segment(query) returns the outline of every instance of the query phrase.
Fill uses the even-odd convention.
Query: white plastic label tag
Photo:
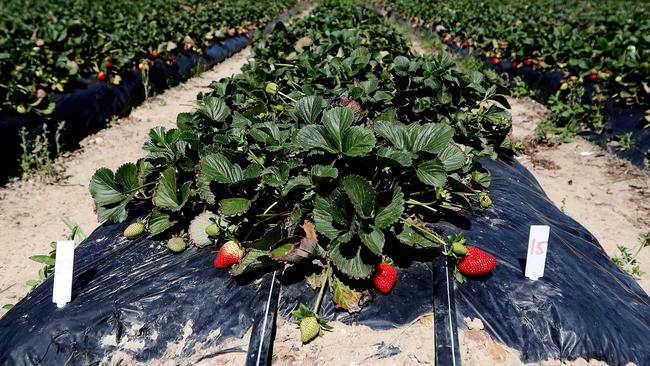
[[[550,227],[546,225],[532,225],[530,228],[526,266],[525,269],[525,276],[532,280],[536,280],[541,277],[543,277],[547,252]]]
[[[75,242],[70,240],[65,241],[57,241],[53,291],[53,302],[56,303],[58,308],[62,307],[71,300],[73,270]]]

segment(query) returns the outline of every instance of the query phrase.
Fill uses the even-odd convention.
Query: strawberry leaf
[[[382,230],[387,228],[398,220],[402,214],[404,210],[404,203],[403,194],[400,187],[396,185],[393,190],[392,200],[388,206],[379,209],[374,221],[377,228]]]
[[[222,99],[220,98],[208,96],[204,98],[198,102],[199,106],[197,110],[198,114],[203,116],[209,120],[215,122],[219,123],[224,121],[228,117],[230,113],[230,109]]]
[[[453,135],[453,129],[447,125],[439,123],[430,123],[422,125],[412,124],[408,126],[407,131],[409,143],[409,150],[414,153],[425,151],[433,154],[437,154],[445,148],[449,143]]]
[[[319,196],[315,197],[313,213],[313,219],[318,233],[322,234],[329,239],[333,240],[337,238],[341,232],[341,231],[334,226],[335,223],[344,227],[345,228],[349,228],[348,218],[345,209],[345,202],[342,195],[337,190],[327,198],[323,198]]]
[[[175,170],[173,167],[169,167],[161,174],[155,191],[154,204],[158,207],[174,211],[179,211],[187,201],[189,196],[191,182],[186,182],[181,185],[179,189],[177,185],[177,178]]]
[[[311,124],[315,123],[322,109],[322,104],[324,103],[324,99],[319,96],[307,96],[300,99],[296,104],[295,108],[296,114],[304,120],[307,124]]]
[[[171,216],[158,210],[153,210],[149,218],[148,225],[149,223],[149,237],[153,237],[166,231],[172,227],[177,221],[171,219]]]
[[[269,268],[275,266],[278,262],[272,259],[270,255],[266,251],[262,250],[254,249],[250,249],[246,255],[241,259],[239,263],[233,266],[231,273],[235,276],[237,276],[256,271]]]
[[[242,198],[228,198],[220,201],[220,213],[225,216],[231,216],[240,214],[246,212],[250,208],[252,201],[248,199]]]
[[[372,274],[373,266],[364,262],[362,258],[362,248],[361,246],[348,243],[346,244],[342,244],[337,241],[330,243],[330,258],[339,271],[351,278],[358,279],[368,278]]]
[[[357,213],[364,218],[370,218],[374,215],[376,196],[375,190],[372,186],[366,179],[356,175],[351,175],[342,179],[341,184],[346,194],[352,203]]]
[[[442,162],[438,159],[431,160],[427,160],[419,163],[416,169],[416,174],[420,181],[428,185],[436,187],[442,187],[446,183],[447,177],[445,167]]]
[[[332,297],[334,302],[337,307],[342,308],[346,310],[351,313],[357,312],[361,310],[359,303],[361,298],[361,293],[354,290],[345,284],[345,283],[335,276],[333,276],[332,287]]]
[[[364,245],[373,253],[377,255],[382,255],[385,241],[384,235],[382,231],[373,227],[372,231],[368,232],[361,230],[358,233],[359,237]]]

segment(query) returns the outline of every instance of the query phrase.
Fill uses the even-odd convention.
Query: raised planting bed
[[[444,52],[421,58],[410,53],[403,34],[385,24],[378,11],[349,1],[324,1],[306,18],[278,30],[254,47],[254,58],[239,75],[213,84],[211,92],[200,96],[196,111],[178,115],[177,129],[152,128],[145,158],[112,171],[101,167],[89,185],[102,225],[78,249],[72,302],[58,310],[50,302],[52,280],[48,280],[0,319],[0,358],[16,364],[104,362],[199,362],[238,353],[251,365],[270,363],[276,313],[297,323],[294,338],[305,344],[327,337],[333,320],[365,324],[374,329],[406,325],[423,314],[435,313],[435,355],[441,365],[459,359],[457,329],[465,315],[482,318],[491,337],[521,351],[523,360],[594,358],[617,364],[649,362],[650,356],[642,335],[649,331],[650,300],[632,278],[611,262],[591,235],[550,203],[529,173],[512,160],[506,139],[511,125],[500,88],[480,72],[462,73]],[[524,278],[520,260],[525,257],[530,224],[550,224],[552,233],[546,276],[534,282]],[[339,339],[354,345],[355,339]]]
[[[600,143],[609,145],[610,151],[633,162],[637,166],[650,168],[650,111],[650,87],[650,39],[647,35],[650,21],[641,15],[647,4],[643,2],[593,4],[587,1],[566,3],[550,0],[532,4],[509,1],[499,3],[462,1],[451,3],[410,0],[374,1],[387,14],[441,39],[452,51],[464,56],[476,57],[485,62],[485,67],[509,74],[511,82],[516,76],[525,81],[538,99],[549,104],[556,113],[539,132],[553,132],[562,138],[578,132]]]
[[[46,125],[48,139],[54,140],[54,132],[62,125],[58,142],[66,149],[73,149],[82,138],[106,125],[110,118],[126,114],[145,99],[210,67],[248,45],[258,32],[267,33],[278,20],[295,12],[296,1],[269,1],[241,4],[235,1],[204,4],[186,4],[164,5],[152,1],[144,5],[127,2],[112,3],[109,10],[122,16],[106,18],[105,4],[89,1],[70,8],[63,2],[37,2],[33,9],[24,9],[22,2],[10,2],[4,12],[20,5],[21,11],[3,14],[0,26],[0,137],[0,152],[5,158],[0,166],[0,181],[20,173],[18,163],[21,152],[19,132],[24,128],[30,138],[41,135]]]

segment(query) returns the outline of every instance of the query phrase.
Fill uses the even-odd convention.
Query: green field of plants
[[[647,15],[650,10],[650,5],[645,1],[608,1],[596,3],[592,1],[582,0],[570,2],[554,0],[545,0],[532,2],[510,1],[458,1],[391,0],[374,2],[387,5],[419,26],[433,29],[444,38],[495,64],[505,60],[511,63],[514,67],[535,66],[541,69],[559,69],[565,71],[568,77],[575,77],[598,84],[597,98],[602,100],[612,98],[629,106],[636,105],[648,106],[650,102],[650,19]]]
[[[585,0],[570,4],[549,0],[532,3],[398,0],[358,0],[172,1],[98,3],[94,0],[36,2],[27,10],[19,0],[8,0],[0,15],[0,113],[54,120],[52,94],[66,93],[77,78],[102,87],[68,96],[83,104],[114,103],[122,82],[133,86],[122,94],[145,104],[129,115],[134,104],[111,109],[115,124],[84,141],[78,154],[59,159],[62,171],[54,181],[37,181],[38,174],[28,175],[0,193],[0,227],[7,221],[18,227],[8,237],[47,228],[53,211],[83,201],[95,230],[87,236],[73,219],[61,216],[70,232],[65,243],[53,241],[48,254],[28,257],[42,266],[38,280],[28,280],[31,293],[4,307],[8,312],[0,320],[0,364],[125,364],[354,364],[358,363],[459,365],[477,360],[504,365],[607,363],[644,365],[650,358],[645,335],[650,334],[650,299],[643,288],[650,234],[645,234],[640,245],[621,244],[615,257],[585,225],[567,213],[576,207],[603,209],[602,195],[580,189],[585,180],[607,181],[607,199],[649,194],[650,182],[641,170],[616,176],[624,164],[609,155],[607,177],[565,175],[578,164],[561,166],[530,150],[543,146],[532,138],[536,126],[570,129],[573,138],[579,125],[602,130],[608,107],[631,113],[635,124],[649,104],[649,23],[644,2],[594,4]],[[238,56],[178,88],[172,88],[170,76],[158,75],[170,92],[149,97],[149,72],[163,74],[182,63],[181,53],[194,55],[195,76],[240,51]],[[34,146],[50,164],[47,129],[34,138],[22,127],[23,146]],[[606,152],[580,147],[569,154],[582,165],[603,163]],[[622,204],[606,213],[646,226]],[[214,63],[206,62],[209,46],[223,42]],[[556,82],[544,99],[538,84]],[[72,180],[63,174],[67,166],[77,162]],[[0,263],[0,275],[21,265]],[[623,181],[627,196],[614,196]],[[539,178],[563,180],[554,186]],[[525,140],[514,133],[525,128]]]
[[[50,114],[55,104],[47,95],[69,91],[68,84],[76,77],[89,77],[115,84],[120,84],[119,75],[126,70],[135,70],[140,63],[160,58],[173,64],[176,53],[200,53],[204,47],[228,36],[246,32],[253,28],[263,26],[276,15],[295,4],[295,0],[249,1],[224,0],[209,2],[193,0],[174,2],[162,0],[138,2],[121,0],[109,2],[91,0],[69,1],[35,1],[3,0],[0,9],[0,114],[7,112]]]

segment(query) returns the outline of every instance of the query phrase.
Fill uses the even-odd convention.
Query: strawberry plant
[[[433,29],[447,42],[452,42],[463,47],[471,45],[470,51],[477,56],[497,64],[502,60],[508,60],[515,67],[534,67],[538,69],[559,69],[574,77],[594,83],[598,93],[606,99],[612,98],[629,106],[636,105],[647,106],[650,102],[650,46],[648,8],[648,3],[643,1],[594,3],[582,0],[569,3],[553,0],[530,2],[507,1],[493,2],[457,1],[453,2],[413,0],[376,0],[376,4],[387,7],[419,26]]]
[[[317,314],[325,290],[330,290],[335,305],[351,312],[360,311],[362,298],[368,294],[362,283],[375,283],[382,294],[399,285],[394,264],[412,252],[413,260],[429,260],[431,255],[445,255],[460,261],[469,251],[461,234],[446,239],[430,224],[465,210],[481,210],[491,205],[486,189],[490,182],[489,172],[482,168],[479,159],[510,153],[507,137],[511,125],[502,88],[489,82],[479,71],[464,73],[456,69],[451,57],[443,53],[422,57],[411,55],[403,34],[385,24],[376,10],[347,1],[327,1],[315,8],[311,15],[273,33],[254,47],[253,58],[241,74],[212,84],[210,92],[199,97],[197,110],[178,115],[176,129],[153,128],[144,147],[147,157],[113,170],[99,168],[90,182],[90,192],[96,204],[99,220],[126,221],[135,202],[147,204],[151,212],[142,218],[151,239],[167,239],[170,250],[177,253],[187,246],[220,246],[213,265],[220,270],[228,269],[238,279],[280,268],[291,268],[301,273],[320,289],[313,309],[303,305],[294,313],[306,343],[330,328]],[[494,262],[481,267],[482,275],[494,267]]]
[[[91,0],[78,1],[73,4],[63,0],[31,2],[28,7],[20,0],[4,0],[0,12],[0,112],[36,113],[42,115],[50,114],[56,106],[50,94],[70,91],[74,78],[83,77],[119,84],[119,74],[135,69],[141,58],[163,58],[172,65],[178,52],[198,53],[206,46],[223,39],[228,35],[235,35],[265,24],[274,16],[297,3],[293,0],[282,0],[247,2],[231,0],[211,2],[188,0],[181,2],[156,1],[137,2],[121,0],[106,2]]]

